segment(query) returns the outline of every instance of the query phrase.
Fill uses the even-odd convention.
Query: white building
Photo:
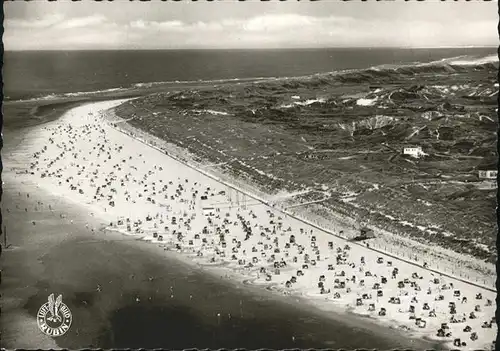
[[[426,154],[423,152],[421,147],[406,147],[404,148],[403,149],[403,155],[407,155],[418,158]]]
[[[482,179],[488,179],[492,180],[497,179],[497,175],[498,171],[496,170],[488,170],[486,171],[479,171],[478,174],[479,178]]]

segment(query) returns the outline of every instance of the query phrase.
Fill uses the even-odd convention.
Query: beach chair
[[[483,322],[483,323],[481,327],[484,328],[492,328],[492,324],[491,320],[490,322],[486,322],[487,321]]]
[[[356,301],[356,306],[359,306],[363,305],[362,300],[363,299],[357,298]]]

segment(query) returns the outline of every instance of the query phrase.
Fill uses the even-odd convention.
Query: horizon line
[[[247,48],[202,48],[204,47],[196,48],[121,48],[103,49],[99,48],[83,49],[82,48],[76,49],[63,48],[53,49],[6,49],[4,46],[4,52],[34,52],[55,51],[53,52],[62,51],[183,51],[192,51],[196,50],[205,51],[226,51],[249,50],[311,50],[334,49],[401,49],[407,50],[418,49],[458,49],[491,48],[495,48],[499,49],[499,46],[495,45],[463,45],[461,46],[394,46],[347,46],[315,47],[293,47]]]

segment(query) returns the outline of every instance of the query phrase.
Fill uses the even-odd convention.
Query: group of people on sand
[[[315,232],[309,228],[299,228],[299,223],[262,204],[241,207],[229,199],[226,192],[198,173],[172,174],[166,165],[154,164],[147,155],[126,144],[119,144],[108,134],[109,128],[97,120],[82,125],[58,125],[52,132],[48,144],[34,154],[31,171],[93,204],[98,205],[115,218],[112,227],[128,234],[137,234],[160,243],[167,249],[184,252],[207,264],[220,264],[255,277],[255,283],[271,285],[284,293],[305,292],[339,304],[349,305],[358,313],[373,315],[386,320],[397,320],[407,328],[411,326],[417,330],[433,330],[436,337],[454,340],[455,346],[478,345],[477,340],[494,334],[494,307],[492,302],[462,283],[460,288],[427,270],[415,268],[358,246],[354,246],[321,232]]]

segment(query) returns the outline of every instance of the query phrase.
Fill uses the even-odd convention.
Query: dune
[[[443,341],[453,348],[470,349],[490,348],[496,337],[495,308],[495,291],[430,271],[423,266],[416,266],[331,235],[268,205],[257,196],[251,197],[237,187],[232,188],[215,177],[209,177],[206,171],[190,167],[169,155],[152,139],[107,117],[106,111],[124,102],[120,100],[88,104],[71,110],[58,120],[47,124],[34,135],[40,142],[37,149],[29,150],[33,158],[26,175],[47,190],[85,204],[91,214],[109,223],[108,229],[141,238],[182,256],[185,260],[209,269],[223,269],[231,276],[247,284],[260,286],[281,295],[297,295],[302,303],[309,303],[326,311],[340,310],[371,317],[379,323],[408,332],[413,336]]]

